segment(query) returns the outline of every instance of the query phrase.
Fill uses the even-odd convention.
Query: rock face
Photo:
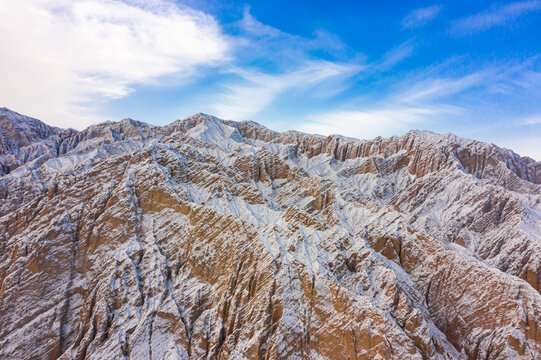
[[[0,112],[0,357],[4,359],[534,359],[541,359],[541,164],[492,145],[445,135],[414,131],[399,137],[362,141],[336,136],[324,137],[293,132],[277,133],[251,122],[224,121],[202,114],[158,128],[129,119],[93,126],[81,132],[54,128],[2,108]]]

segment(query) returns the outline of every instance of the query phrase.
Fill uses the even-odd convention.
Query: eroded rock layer
[[[131,119],[93,126],[83,131],[57,129],[5,109],[0,110],[0,359],[541,359],[541,163],[485,143],[425,132],[411,132],[399,137],[362,141],[336,136],[324,137],[293,132],[278,133],[251,122],[224,121],[202,114],[158,128]]]

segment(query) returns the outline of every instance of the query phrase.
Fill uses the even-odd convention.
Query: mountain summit
[[[272,131],[256,123],[227,121],[203,113],[159,127],[129,119],[95,125],[81,131],[59,129],[2,108],[0,117],[0,358],[7,359],[438,359],[541,359],[541,163],[491,144],[423,131],[411,131],[402,136],[367,140]]]

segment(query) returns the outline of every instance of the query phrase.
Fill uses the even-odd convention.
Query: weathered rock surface
[[[363,141],[336,136],[324,137],[293,132],[278,133],[251,122],[224,121],[202,114],[158,128],[129,119],[93,126],[83,131],[57,129],[5,109],[0,109],[0,359],[541,359],[541,164],[490,144],[416,130],[399,137]]]

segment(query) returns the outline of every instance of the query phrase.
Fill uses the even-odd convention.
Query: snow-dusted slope
[[[39,120],[16,113],[6,108],[0,108],[0,175],[6,174],[23,164],[32,161],[40,163],[50,158],[55,157],[60,155],[63,148],[63,139],[74,135],[75,131],[71,130],[64,130],[49,126]]]
[[[277,133],[252,122],[225,121],[202,114],[158,128],[129,119],[93,126],[81,132],[56,129],[2,109],[2,158],[4,169],[0,178],[0,359],[53,358],[212,359],[541,359],[541,164],[495,146],[447,135],[412,131],[400,137],[362,141],[337,136],[325,137],[294,132]],[[6,120],[28,122],[28,127],[14,125],[15,132],[5,133]]]

